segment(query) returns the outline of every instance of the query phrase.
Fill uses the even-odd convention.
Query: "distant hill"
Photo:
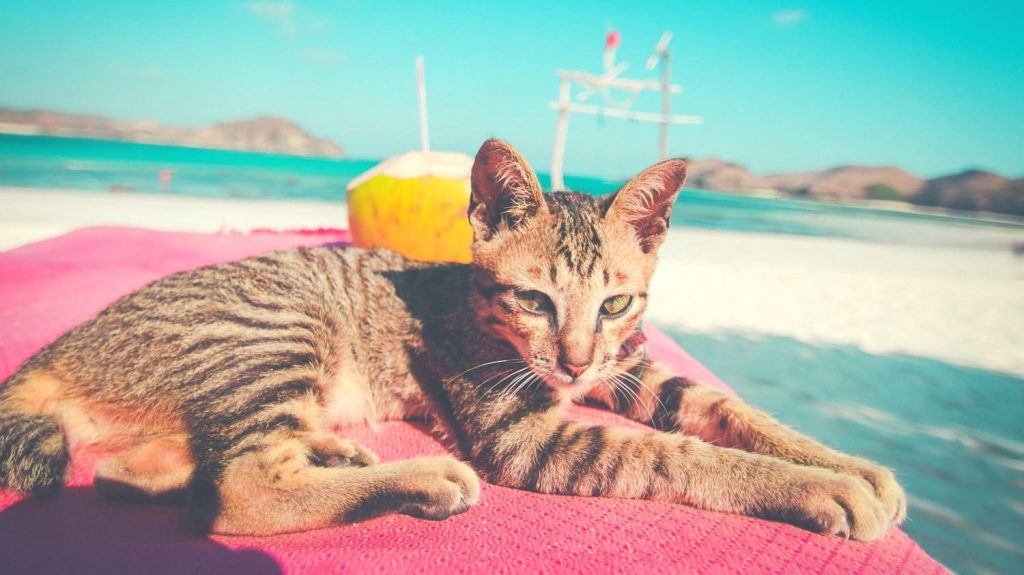
[[[872,199],[910,202],[914,204],[972,211],[983,211],[1024,216],[1024,179],[1012,180],[990,172],[971,170],[963,173],[925,180],[897,167],[843,166],[821,171],[785,173],[761,176],[751,173],[743,166],[717,159],[694,159],[689,161],[688,186],[718,191],[749,193],[771,191],[792,196],[834,200],[855,200]]]
[[[750,192],[770,188],[762,177],[752,174],[743,166],[718,159],[689,159],[687,163],[687,186],[696,188],[719,191]]]
[[[917,194],[910,201],[915,204],[931,206],[940,206],[964,210],[979,210],[1000,213],[1024,215],[1024,178],[1012,180],[993,173],[979,170],[969,170],[962,173],[933,179]]]
[[[769,187],[780,189],[796,195],[830,199],[905,199],[918,192],[925,185],[923,180],[897,167],[851,166],[838,167],[819,172],[812,172],[767,176],[765,180]]]
[[[19,110],[0,108],[0,133],[33,134],[94,138],[134,142],[208,148],[251,151],[305,156],[342,157],[342,150],[339,145],[328,139],[313,136],[294,123],[280,118],[263,116],[248,120],[228,122],[200,128],[186,128],[166,126],[150,121],[127,121],[95,115],[72,114],[40,110]]]

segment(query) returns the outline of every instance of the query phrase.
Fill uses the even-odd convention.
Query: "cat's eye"
[[[533,290],[525,290],[521,291],[517,290],[514,295],[521,307],[529,312],[538,314],[549,313],[553,308],[552,303],[548,297],[539,291]]]
[[[609,316],[616,316],[626,311],[632,303],[633,297],[629,295],[617,295],[608,298],[604,301],[601,308],[602,314]]]

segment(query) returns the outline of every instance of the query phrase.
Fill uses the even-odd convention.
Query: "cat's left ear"
[[[483,144],[476,155],[471,177],[472,190],[468,213],[475,240],[487,240],[501,228],[516,229],[528,218],[547,209],[539,182],[531,167],[515,148],[502,140],[490,139]]]
[[[667,233],[671,211],[678,194],[686,179],[686,162],[681,159],[671,159],[659,163],[643,171],[612,196],[605,215],[606,219],[619,219],[628,223],[635,231],[645,253],[653,252],[663,241]]]

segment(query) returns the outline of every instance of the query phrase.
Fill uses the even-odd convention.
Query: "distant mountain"
[[[872,199],[910,202],[918,205],[933,206],[959,210],[982,211],[1024,216],[1024,179],[1011,180],[989,172],[971,170],[963,173],[925,180],[897,167],[843,166],[821,171],[785,173],[762,176],[753,174],[741,165],[717,159],[693,159],[688,162],[689,170],[688,185],[709,190],[748,193],[771,191],[793,196],[833,200],[855,200]]]
[[[711,190],[744,192],[772,190],[792,195],[828,199],[904,199],[918,192],[926,184],[923,180],[896,167],[842,166],[823,171],[796,172],[759,176],[751,173],[741,165],[716,159],[696,159],[688,162],[688,181],[692,186]]]
[[[1001,213],[1024,215],[1024,178],[1012,180],[990,172],[979,170],[969,170],[962,173],[931,179],[924,188],[910,200],[914,204],[930,206],[940,206],[963,210],[977,210]]]
[[[795,195],[829,199],[904,199],[918,192],[924,185],[923,180],[897,167],[850,166],[838,167],[819,172],[809,172],[771,175],[764,178],[768,187],[782,190]]]
[[[251,151],[306,156],[342,157],[342,149],[333,141],[311,135],[293,122],[270,116],[263,116],[248,120],[229,122],[201,128],[185,128],[166,126],[150,121],[126,121],[95,115],[71,114],[41,110],[19,110],[0,108],[0,133],[35,134],[92,138],[193,147]]]
[[[769,187],[762,177],[751,174],[746,168],[738,164],[732,163],[717,159],[689,159],[687,163],[687,186],[703,189],[721,191],[749,192],[764,189]]]

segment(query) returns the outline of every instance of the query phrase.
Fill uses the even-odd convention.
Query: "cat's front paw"
[[[400,508],[400,512],[423,519],[441,520],[466,511],[478,502],[480,493],[480,482],[474,471],[466,464],[450,457],[431,457],[409,460],[410,467],[409,472],[403,478],[409,502]]]
[[[871,486],[876,496],[882,504],[888,517],[893,525],[899,525],[906,518],[907,502],[905,493],[890,470],[884,467],[863,459],[850,457],[851,461],[844,466],[844,472],[862,479]]]
[[[877,540],[885,534],[891,525],[890,517],[881,502],[870,489],[866,482],[857,477],[819,469],[803,468],[789,488],[789,501],[782,502],[776,518],[821,533],[863,541]]]
[[[328,434],[318,434],[308,437],[306,442],[311,452],[311,462],[322,467],[347,467],[351,466],[364,467],[375,465],[378,461],[377,455],[354,441],[341,438]]]

